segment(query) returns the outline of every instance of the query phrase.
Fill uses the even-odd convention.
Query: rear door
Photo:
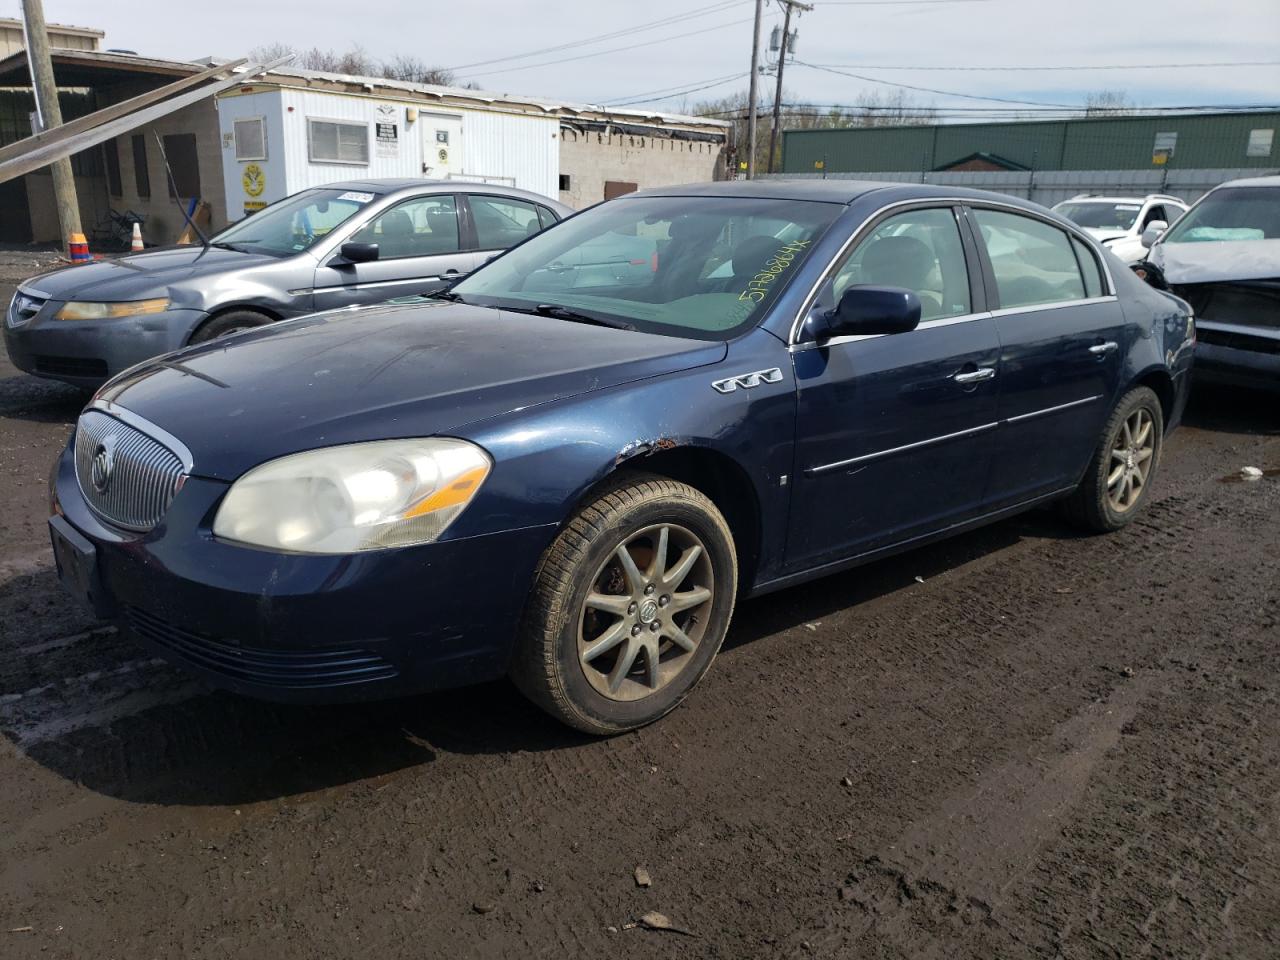
[[[1080,480],[1098,442],[1103,423],[1115,401],[1127,346],[1124,316],[1104,269],[1091,247],[1052,222],[1027,212],[971,205],[967,218],[983,252],[989,299],[1000,343],[999,430],[995,436],[987,503],[995,509],[1073,486]]]
[[[477,266],[512,246],[538,233],[554,220],[554,216],[548,208],[523,199],[489,194],[470,193],[462,196],[462,201],[465,206],[468,246],[478,252]]]
[[[347,236],[343,242],[376,243],[379,249],[378,260],[355,264],[349,263],[336,251],[315,272],[315,309],[322,310],[354,304],[379,302],[397,297],[429,293],[440,289],[472,269],[477,260],[477,254],[463,249],[457,197],[453,195],[433,193],[407,199],[382,212]]]
[[[958,224],[959,207],[928,205],[889,215],[873,226],[820,288],[813,310],[831,310],[845,289],[855,284],[908,288],[922,300],[922,321],[915,331],[895,335],[846,337],[794,345],[793,362],[799,395],[795,478],[787,559],[791,567],[811,567],[913,539],[975,516],[980,510],[996,424],[999,348],[993,320],[984,310],[977,252]]]

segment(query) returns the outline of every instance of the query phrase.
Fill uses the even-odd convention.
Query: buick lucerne
[[[1181,418],[1196,335],[1188,304],[1141,281],[1079,228],[1038,206],[994,194],[921,185],[764,181],[642,191],[596,206],[530,238],[431,299],[322,313],[194,347],[117,376],[86,407],[53,476],[51,532],[61,577],[71,590],[158,652],[223,687],[283,701],[387,697],[510,676],[531,699],[568,724],[593,733],[616,733],[656,720],[679,703],[707,671],[727,632],[736,600],[842,569],[1052,501],[1088,530],[1113,531],[1129,523],[1150,495],[1165,437]]]

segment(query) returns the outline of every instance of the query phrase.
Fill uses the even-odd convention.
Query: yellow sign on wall
[[[259,164],[251,163],[245,166],[242,175],[242,185],[246,194],[251,197],[259,197],[265,189],[265,175]]]

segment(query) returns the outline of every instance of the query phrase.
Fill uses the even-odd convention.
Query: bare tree
[[[822,129],[885,126],[920,125],[934,123],[938,113],[933,106],[919,104],[903,90],[887,96],[875,96],[864,92],[850,105],[815,105],[796,101],[784,90],[784,106],[780,115],[780,128],[786,130]],[[732,120],[735,128],[734,142],[738,145],[740,160],[745,159],[747,136],[748,94],[744,91],[720,98],[697,103],[683,109],[694,115]],[[758,137],[756,164],[758,170],[767,167],[768,136]]]
[[[1122,90],[1103,89],[1087,95],[1085,101],[1085,116],[1112,116],[1127,115],[1135,113],[1137,108],[1127,92]]]
[[[357,45],[344,52],[317,48],[298,50],[282,42],[255,47],[250,53],[252,57],[265,61],[291,54],[295,55],[294,66],[304,69],[358,76],[366,76],[444,86],[457,85],[452,71],[430,65],[413,55],[397,54],[388,60],[378,61]]]

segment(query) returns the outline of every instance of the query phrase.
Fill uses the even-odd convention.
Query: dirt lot
[[[1078,537],[1048,513],[1035,513],[924,551],[741,605],[724,652],[694,698],[660,725],[610,741],[589,741],[556,726],[503,684],[406,702],[342,709],[280,708],[207,691],[69,606],[56,585],[45,529],[45,477],[83,401],[75,392],[23,376],[0,361],[0,956],[21,957],[783,957],[1274,957],[1280,954],[1280,478],[1224,483],[1244,465],[1280,469],[1280,403],[1202,390],[1167,453],[1154,498],[1138,522],[1115,537]],[[6,302],[27,260],[0,253],[0,297]],[[631,926],[654,909],[695,936]],[[649,889],[635,883],[637,864],[653,876]]]

